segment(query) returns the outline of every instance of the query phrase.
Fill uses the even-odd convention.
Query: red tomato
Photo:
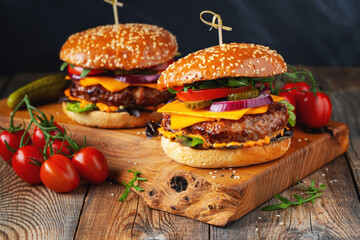
[[[68,156],[70,156],[72,154],[68,148],[67,146],[71,146],[70,145],[66,140],[64,141],[57,139],[51,144],[51,145],[53,149],[53,154],[62,153]],[[50,156],[50,148],[48,145],[47,150],[47,156]]]
[[[12,165],[14,170],[19,177],[23,180],[30,184],[40,184],[41,182],[40,175],[40,171],[41,165],[44,161],[44,157],[40,149],[33,145],[29,145],[19,148],[15,153],[12,158]]]
[[[280,91],[279,96],[284,97],[286,101],[293,105],[295,108],[294,112],[296,116],[296,101],[295,96],[290,93],[291,92],[285,91],[287,92],[281,92]]]
[[[284,85],[281,89],[282,90],[292,89],[292,90],[287,91],[290,93],[293,95],[294,95],[296,101],[300,96],[306,94],[304,93],[310,91],[310,87],[307,83],[303,82],[297,82],[295,83],[288,83]],[[297,89],[293,89],[293,88],[295,88]]]
[[[108,175],[108,165],[106,160],[104,156],[98,149],[91,147],[86,147],[74,155],[72,161],[79,173],[82,179],[83,179],[87,182],[94,184],[98,184],[104,182]]]
[[[308,92],[302,96],[298,100],[298,113],[299,117],[306,126],[312,128],[319,128],[325,126],[328,122],[331,116],[332,110],[332,106],[331,102],[329,98],[326,94],[317,92],[317,99],[312,92]]]
[[[57,154],[52,156],[47,160],[43,163],[40,172],[40,177],[44,185],[48,188],[56,192],[64,193],[72,191],[77,188],[80,182],[80,178],[78,173],[76,169],[70,160],[66,157],[60,154]]]
[[[229,87],[223,88],[206,89],[198,90],[194,90],[188,89],[187,92],[183,91],[181,91],[176,94],[179,100],[184,101],[197,101],[210,100],[218,98],[226,97],[228,95],[232,93],[236,93],[245,92],[251,89],[251,85],[246,87],[242,87],[234,88]]]
[[[33,144],[38,147],[42,150],[43,150],[46,143],[45,142],[44,133],[36,126],[34,130],[33,137]],[[59,128],[62,133],[64,133],[64,129],[58,124],[55,122],[53,122],[55,126]],[[49,131],[50,135],[55,136],[60,132],[57,130],[54,131]]]
[[[84,68],[75,66],[74,67],[73,69],[70,64],[69,64],[67,68],[68,72],[68,73],[78,75],[80,76]],[[93,69],[86,75],[94,75],[104,73],[104,70],[100,69]]]
[[[11,148],[15,150],[18,150],[20,144],[21,138],[25,131],[26,130],[21,130],[13,133],[8,132],[10,131],[3,131],[0,135],[0,155],[4,161],[8,162],[8,160],[9,162],[14,154],[14,153],[9,150],[8,149],[5,143],[5,140]],[[30,135],[27,133],[24,139],[24,145],[26,142],[27,139],[28,141],[27,145],[28,144],[32,144],[31,143]]]
[[[155,66],[150,68],[150,70],[152,70],[160,72],[165,70],[168,66],[174,62],[174,59],[169,60],[168,62]]]

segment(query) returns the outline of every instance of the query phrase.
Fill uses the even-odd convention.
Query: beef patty
[[[71,96],[83,99],[92,102],[96,103],[101,102],[106,104],[110,106],[129,106],[127,107],[136,106],[140,107],[151,106],[157,106],[162,103],[166,103],[172,98],[171,94],[167,91],[160,92],[156,89],[145,87],[139,86],[133,87],[129,87],[117,92],[111,92],[106,89],[100,85],[87,86],[87,87],[80,85],[79,81],[72,79],[72,85],[70,88],[70,92]]]
[[[260,114],[247,114],[238,120],[231,120],[223,119],[219,121],[209,122],[201,122],[182,129],[171,129],[170,125],[171,123],[170,114],[163,114],[161,125],[166,131],[170,131],[174,133],[182,131],[181,132],[185,135],[193,134],[200,135],[206,139],[210,144],[219,143],[240,142],[244,142],[252,140],[255,141],[263,138],[267,136],[270,137],[284,128],[288,120],[289,116],[288,112],[284,104],[280,103],[274,103],[269,105],[266,113]]]

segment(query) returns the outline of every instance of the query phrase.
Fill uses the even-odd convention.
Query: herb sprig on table
[[[313,180],[311,181],[311,185],[307,187],[306,187],[298,180],[297,180],[299,185],[302,187],[302,191],[305,192],[303,193],[310,196],[307,198],[303,198],[297,194],[293,194],[293,197],[298,201],[294,202],[293,202],[286,198],[278,194],[274,195],[275,198],[279,199],[283,203],[270,205],[262,208],[260,209],[263,211],[280,210],[285,209],[291,206],[301,205],[302,204],[307,202],[311,202],[314,203],[314,200],[318,197],[322,195],[321,191],[327,188],[328,187],[323,184],[319,184],[320,188],[315,188],[315,181]]]
[[[117,200],[120,201],[124,201],[127,197],[130,191],[131,186],[132,187],[135,188],[136,191],[144,191],[144,189],[139,186],[139,182],[138,185],[134,185],[135,182],[138,181],[146,181],[148,180],[144,178],[140,178],[139,175],[141,175],[141,172],[136,170],[137,169],[132,169],[127,171],[128,173],[132,172],[134,174],[134,178],[128,183],[127,183],[124,181],[122,181],[122,184],[126,187],[125,191],[124,191],[122,196]]]

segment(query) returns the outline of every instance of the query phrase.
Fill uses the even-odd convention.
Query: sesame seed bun
[[[178,48],[176,39],[174,35],[160,27],[146,24],[130,23],[126,24],[112,25],[101,26],[71,35],[61,48],[60,55],[60,59],[73,65],[85,68],[102,69],[114,70],[119,69],[127,70],[149,68],[166,62],[173,58],[177,52]]]
[[[170,65],[161,75],[158,81],[158,90],[164,90],[169,87],[183,86],[198,81],[202,81],[228,77],[268,77],[283,73],[287,71],[287,67],[281,55],[274,50],[271,50],[267,47],[259,45],[242,43],[231,43],[211,47],[192,53]]]
[[[82,125],[91,127],[106,128],[127,128],[144,127],[148,121],[159,121],[161,118],[161,114],[156,112],[157,111],[151,112],[141,112],[139,117],[132,116],[126,112],[119,112],[111,113],[99,111],[94,111],[82,113],[77,113],[66,110],[66,104],[67,103],[63,102],[62,107],[64,112],[69,118]]]
[[[291,140],[290,138],[277,142],[272,143],[265,145],[248,147],[236,149],[215,149],[199,150],[180,145],[179,143],[171,141],[171,140],[162,136],[161,144],[166,155],[175,161],[189,166],[203,168],[239,167],[269,162],[282,156],[287,152],[290,146]]]

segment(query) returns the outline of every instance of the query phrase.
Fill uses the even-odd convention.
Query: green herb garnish
[[[92,69],[84,68],[81,73],[80,77],[83,78],[85,78],[91,70]]]
[[[63,62],[60,67],[60,71],[64,71],[65,69],[69,64],[70,63],[64,62]]]
[[[138,185],[134,185],[135,182],[138,181],[146,181],[148,180],[144,178],[140,178],[139,176],[142,173],[134,169],[132,169],[127,171],[128,173],[132,172],[134,174],[134,178],[128,183],[127,183],[124,181],[122,181],[122,184],[126,187],[125,191],[124,191],[122,196],[117,200],[120,201],[124,201],[127,197],[130,191],[131,186],[132,187],[135,188],[136,191],[144,191],[144,189],[139,186],[139,182]]]
[[[308,202],[312,202],[313,204],[315,199],[323,194],[319,191],[321,191],[327,188],[324,184],[319,184],[320,188],[315,188],[315,182],[313,179],[311,182],[311,186],[307,187],[301,184],[301,182],[297,179],[298,184],[302,187],[302,191],[307,195],[311,195],[309,197],[304,199],[300,196],[296,194],[293,194],[293,197],[298,201],[294,202],[293,202],[286,198],[278,194],[274,195],[275,198],[279,199],[283,203],[270,205],[262,208],[260,209],[263,211],[280,210],[285,209],[291,206],[301,205],[302,204]]]
[[[176,142],[177,142],[185,146],[192,147],[196,147],[197,145],[201,145],[205,142],[201,139],[196,137],[193,137],[182,135],[176,137]]]

